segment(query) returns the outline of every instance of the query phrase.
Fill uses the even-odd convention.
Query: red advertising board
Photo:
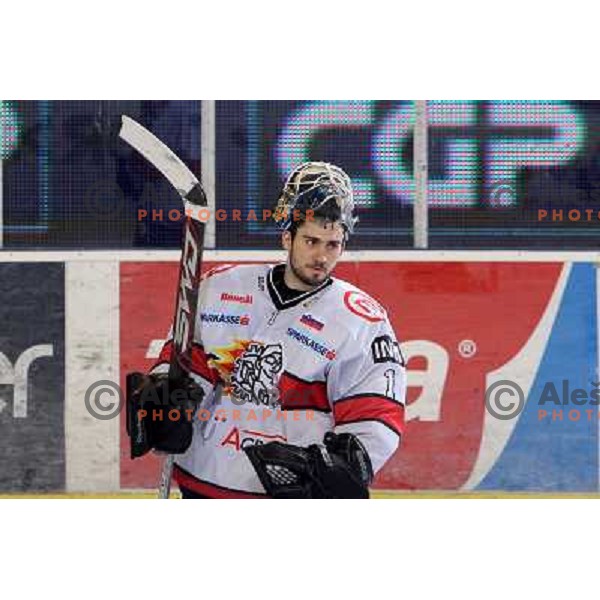
[[[553,292],[562,267],[561,263],[371,262],[339,263],[335,275],[356,285],[378,300],[387,310],[407,361],[408,377],[407,406],[408,424],[402,447],[377,476],[376,487],[388,489],[456,489],[463,485],[472,471],[482,438],[485,410],[483,400],[486,375],[505,364],[519,352],[536,328]],[[133,262],[121,264],[121,382],[123,386],[125,373],[135,370],[147,370],[154,362],[147,357],[153,340],[163,340],[172,320],[178,264]],[[121,486],[125,489],[156,486],[160,465],[153,455],[131,462],[123,418],[121,428]],[[206,263],[207,270],[217,263]]]

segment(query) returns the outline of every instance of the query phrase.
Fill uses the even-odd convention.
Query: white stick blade
[[[177,156],[173,151],[149,131],[130,117],[123,115],[119,136],[135,149],[159,170],[165,176],[183,198],[199,182],[189,169]]]

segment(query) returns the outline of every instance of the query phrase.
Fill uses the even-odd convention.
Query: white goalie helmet
[[[279,222],[280,227],[285,230],[290,229],[294,216],[293,210],[297,210],[303,213],[307,210],[316,211],[328,201],[334,198],[341,212],[340,220],[347,234],[351,234],[358,219],[354,214],[355,206],[351,181],[347,174],[340,168],[332,164],[324,162],[306,162],[294,169],[287,179],[275,210],[275,220]]]

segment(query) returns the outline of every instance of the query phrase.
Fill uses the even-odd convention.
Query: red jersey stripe
[[[177,465],[174,465],[173,475],[177,484],[203,496],[216,499],[268,499],[268,496],[262,494],[235,490],[200,480],[195,477]]]
[[[334,403],[333,412],[336,426],[347,423],[373,420],[385,424],[399,435],[404,432],[405,423],[404,406],[401,404],[387,397],[378,395],[358,395],[339,400]]]
[[[328,400],[326,383],[323,381],[315,381],[311,382],[303,380],[285,371],[279,379],[279,386],[281,406],[282,410],[299,410],[310,409],[319,411],[330,412],[331,408]]]

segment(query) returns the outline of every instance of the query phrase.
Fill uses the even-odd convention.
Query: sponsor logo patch
[[[309,314],[303,314],[300,320],[301,323],[310,328],[318,331],[322,330],[325,324],[319,321]]]
[[[248,326],[250,322],[250,317],[247,315],[237,315],[221,313],[201,313],[200,318],[202,323],[224,324],[246,326]]]
[[[227,293],[226,291],[221,294],[221,302],[232,302],[240,304],[253,304],[253,296],[250,294],[243,295]]]
[[[349,310],[356,315],[372,323],[384,321],[385,317],[385,311],[375,300],[363,293],[355,291],[347,291],[344,296],[344,303]]]
[[[291,327],[287,331],[287,335],[329,360],[335,359],[336,355],[335,350],[328,348],[322,343]]]
[[[375,338],[371,344],[372,358],[375,363],[395,363],[404,366],[405,362],[401,352],[399,344],[388,335],[383,335]]]
[[[254,445],[258,445],[274,441],[287,442],[287,438],[285,436],[278,434],[270,434],[260,431],[241,429],[236,426],[234,426],[220,442],[220,446],[231,446],[237,451]]]

